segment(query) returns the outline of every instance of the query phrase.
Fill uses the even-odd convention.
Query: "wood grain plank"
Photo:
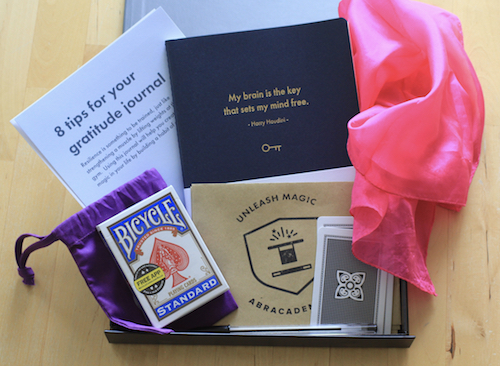
[[[74,2],[59,0],[40,0],[34,34],[32,54],[29,71],[28,87],[44,87],[51,89],[82,65],[83,55],[88,28],[90,9],[90,2],[81,0]]]
[[[86,40],[86,44],[93,45],[107,46],[122,34],[124,9],[125,0],[109,0],[107,1],[91,0],[91,8],[88,27],[88,31]]]

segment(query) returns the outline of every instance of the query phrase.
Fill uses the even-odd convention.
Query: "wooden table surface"
[[[438,209],[429,247],[428,266],[438,294],[436,298],[409,287],[410,332],[417,337],[410,349],[365,349],[266,347],[122,345],[109,344],[103,333],[109,322],[91,294],[65,246],[57,243],[32,255],[29,262],[37,274],[37,284],[33,288],[23,285],[18,275],[14,258],[14,241],[19,234],[27,232],[47,234],[62,221],[80,209],[79,205],[9,122],[15,116],[69,75],[121,34],[124,0],[0,0],[0,348],[0,365],[197,365],[449,365],[500,365],[500,190],[498,186],[500,177],[500,102],[500,1],[494,0],[425,0],[457,15],[462,21],[466,48],[482,83],[486,104],[486,120],[480,165],[472,183],[467,206],[459,213]]]

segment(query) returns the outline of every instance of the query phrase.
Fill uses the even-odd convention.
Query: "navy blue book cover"
[[[315,23],[270,29],[180,39],[166,42],[174,106],[185,188],[194,183],[221,183],[351,166],[346,149],[348,120],[359,111],[347,23],[343,18]]]

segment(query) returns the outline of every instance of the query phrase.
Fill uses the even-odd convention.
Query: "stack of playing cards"
[[[312,305],[311,325],[345,324],[344,329],[348,329],[350,325],[355,329],[371,329],[377,333],[384,334],[391,334],[393,283],[394,279],[392,275],[364,263],[355,258],[352,252],[352,233],[353,217],[320,217],[317,222],[317,248]]]
[[[220,295],[229,289],[227,284],[201,237],[173,188],[168,187],[104,222],[97,227],[110,249],[152,325],[160,328],[183,316]]]

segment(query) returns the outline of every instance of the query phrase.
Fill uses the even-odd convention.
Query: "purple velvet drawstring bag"
[[[153,169],[147,171],[70,217],[59,225],[48,236],[40,236],[32,234],[21,235],[16,241],[15,252],[19,273],[26,285],[34,285],[34,272],[30,267],[26,267],[26,263],[29,256],[33,251],[48,246],[56,241],[60,240],[67,246],[75,261],[89,288],[105,313],[112,322],[128,329],[165,334],[170,333],[174,329],[185,330],[210,326],[238,307],[229,291],[169,325],[172,329],[152,327],[146,317],[141,308],[137,305],[137,301],[114,258],[96,230],[96,225],[138,202],[159,191],[167,186],[158,172]],[[26,237],[34,237],[40,240],[31,245],[23,252],[22,248],[23,242]]]

